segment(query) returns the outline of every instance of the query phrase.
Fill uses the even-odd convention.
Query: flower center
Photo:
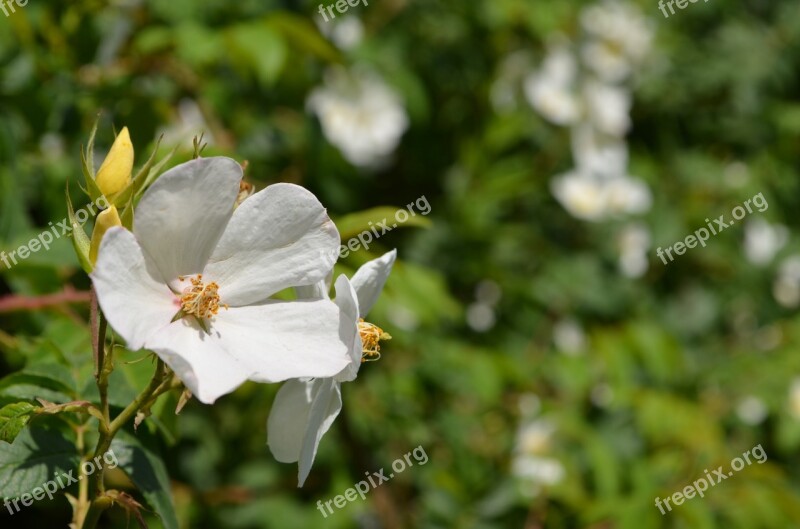
[[[202,274],[198,274],[195,278],[190,278],[191,286],[187,286],[184,290],[180,299],[181,309],[184,315],[192,315],[201,320],[211,318],[218,313],[220,307],[229,308],[224,304],[220,304],[219,287],[217,283],[213,282],[205,284],[202,279]],[[177,277],[182,282],[186,281],[186,277]]]
[[[377,326],[373,324],[360,319],[358,323],[358,328],[362,343],[362,362],[373,361],[379,360],[381,355],[380,350],[380,341],[389,340],[393,337]]]

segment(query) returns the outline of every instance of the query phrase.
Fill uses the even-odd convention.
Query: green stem
[[[91,528],[95,528],[103,512],[113,505],[113,500],[106,496],[99,496],[93,500],[88,510],[81,526],[84,529]]]

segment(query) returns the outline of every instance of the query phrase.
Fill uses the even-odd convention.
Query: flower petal
[[[357,376],[361,364],[363,345],[358,329],[359,313],[359,306],[355,291],[346,276],[340,275],[335,283],[336,297],[335,302],[339,309],[339,340],[348,347],[350,363],[334,378],[340,382],[346,382],[354,380]]]
[[[195,397],[203,403],[211,404],[221,396],[231,392],[248,379],[252,372],[246,364],[225,350],[218,334],[213,331],[209,335],[196,323],[184,318],[162,329],[147,342],[146,346],[157,354],[178,376]]]
[[[340,239],[337,229],[316,197],[302,187],[290,184],[274,184],[249,198],[237,209],[211,258],[205,273],[220,285],[220,295],[223,301],[232,306],[242,306],[258,302],[285,288],[315,284],[324,279],[332,268],[338,254]]]
[[[312,389],[313,399],[309,415],[308,423],[300,454],[298,473],[298,487],[302,487],[310,472],[321,439],[328,430],[342,409],[342,401],[340,384],[332,379],[316,379],[311,383],[315,385]]]
[[[267,432],[269,448],[276,460],[282,463],[293,463],[299,461],[302,444],[307,428],[313,398],[312,389],[315,381],[304,382],[296,379],[292,379],[283,384],[279,390],[273,403],[267,423]]]
[[[396,259],[397,251],[393,250],[378,258],[368,262],[358,269],[350,281],[357,294],[358,298],[359,313],[362,318],[369,312],[377,300],[391,271],[393,265]]]
[[[222,157],[212,157],[193,160],[177,166],[164,173],[145,193],[136,210],[134,231],[148,259],[148,267],[152,275],[158,277],[166,283],[181,275],[201,273],[232,216],[242,176],[241,166],[233,159]]]
[[[335,304],[328,300],[310,301],[271,301],[262,305],[222,309],[212,322],[212,334],[218,335],[223,348],[249,368],[252,373],[251,379],[258,382],[280,382],[291,378],[310,377],[330,377],[341,371],[349,362],[348,349],[339,338],[339,311]]]
[[[91,275],[100,306],[113,329],[126,341],[128,348],[135,351],[142,348],[149,338],[160,329],[167,326],[180,307],[175,304],[176,298],[167,286],[153,278],[148,272],[143,251],[132,233],[120,227],[109,229],[103,238],[95,268]]]

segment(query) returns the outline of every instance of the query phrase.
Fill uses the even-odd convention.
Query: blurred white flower
[[[624,215],[645,213],[651,207],[652,197],[649,188],[642,182],[627,174],[627,147],[623,141],[599,133],[589,126],[582,125],[573,129],[573,154],[577,164],[577,168],[555,177],[550,187],[555,197],[570,214],[582,220],[599,221]]]
[[[787,242],[789,237],[789,233],[787,227],[780,224],[772,224],[761,218],[754,218],[746,220],[745,229],[744,248],[747,259],[752,263],[758,265],[765,265],[769,263]]]
[[[800,255],[794,255],[785,259],[779,267],[777,276],[773,284],[773,295],[778,303],[787,308],[796,308],[800,303]]]
[[[641,181],[629,176],[621,176],[607,182],[606,191],[608,195],[608,209],[612,215],[635,214],[640,214],[649,210],[652,204],[652,196],[648,187]]]
[[[628,147],[624,141],[616,137],[601,133],[589,123],[582,123],[571,130],[571,145],[573,157],[577,166],[600,177],[607,178],[619,177],[627,172],[628,158]]]
[[[630,91],[626,88],[603,83],[592,80],[586,82],[583,87],[583,93],[586,109],[587,119],[601,132],[618,138],[625,137],[631,126],[630,110],[633,103]]]
[[[198,104],[192,99],[184,98],[178,104],[177,111],[177,115],[171,124],[161,130],[161,134],[163,134],[163,143],[168,146],[179,145],[187,149],[192,146],[192,139],[203,134],[203,142],[211,146],[215,144],[215,139]]]
[[[652,198],[648,187],[642,182],[626,175],[622,175],[609,179],[600,178],[594,173],[577,169],[555,177],[551,185],[551,189],[555,197],[570,214],[579,219],[591,221],[600,221],[612,217],[629,214],[637,214],[645,212],[651,207]]]
[[[474,302],[467,307],[466,316],[467,322],[470,328],[477,332],[485,332],[493,328],[496,322],[496,318],[495,311],[492,306],[482,302]]]
[[[559,461],[550,455],[553,435],[555,431],[554,425],[546,420],[540,419],[525,425],[518,431],[511,468],[512,474],[520,480],[524,492],[531,497],[537,495],[543,487],[559,483],[565,477],[565,469]]]
[[[792,416],[796,419],[800,420],[800,377],[793,379],[790,386],[789,391],[789,411]]]
[[[490,88],[490,100],[496,112],[512,112],[516,109],[522,96],[521,89],[524,80],[529,74],[533,60],[530,53],[526,50],[518,50],[505,57],[499,65],[497,75]]]
[[[320,18],[315,17],[316,23],[320,31],[334,43],[334,45],[343,50],[349,50],[354,48],[362,42],[364,34],[364,27],[362,22],[357,16],[346,16],[337,18],[327,22],[323,22]]]
[[[556,176],[551,184],[551,190],[554,196],[571,215],[579,219],[591,221],[599,221],[606,217],[608,212],[605,185],[603,181],[594,177],[589,174],[578,171],[572,171]]]
[[[635,68],[642,62],[650,50],[653,37],[653,30],[650,23],[634,5],[613,0],[608,0],[589,6],[583,10],[580,17],[581,24],[588,37],[581,49],[581,55],[584,63],[603,81],[614,83],[621,82],[630,76]]]
[[[748,396],[741,401],[736,408],[736,412],[738,416],[745,424],[752,425],[756,425],[762,423],[766,418],[768,414],[768,409],[762,400],[754,396]]]
[[[354,165],[362,167],[374,167],[386,162],[398,145],[403,134],[409,125],[409,119],[399,96],[375,74],[357,70],[350,72],[337,68],[326,73],[324,86],[315,89],[308,98],[308,109],[318,116],[325,137],[341,151],[344,157]]]
[[[560,352],[569,356],[577,356],[581,354],[585,351],[586,343],[586,339],[584,331],[580,324],[575,319],[565,319],[559,321],[554,325],[553,332],[553,340],[555,345]]]
[[[619,259],[619,268],[623,275],[633,278],[641,277],[647,271],[649,263],[647,253],[650,247],[651,241],[650,233],[646,226],[638,223],[625,225],[618,237],[618,246],[620,254]]]
[[[544,117],[556,125],[571,125],[577,122],[581,115],[581,106],[578,96],[576,83],[578,72],[577,63],[571,51],[565,45],[559,44],[549,50],[540,70],[529,75],[524,82],[524,91],[530,105]]]

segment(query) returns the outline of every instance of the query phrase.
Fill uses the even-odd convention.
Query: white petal
[[[164,173],[145,193],[136,210],[134,231],[147,257],[159,271],[163,281],[168,282],[180,275],[189,275],[202,272],[233,213],[234,203],[239,191],[239,183],[242,177],[242,170],[239,164],[230,158],[214,157],[196,159],[177,166]]]
[[[397,254],[396,250],[392,250],[379,258],[368,262],[358,269],[350,281],[358,296],[359,308],[359,313],[362,318],[369,312],[377,300],[391,271],[393,265],[396,259]]]
[[[359,311],[359,306],[354,289],[346,276],[340,275],[335,283],[336,297],[335,302],[339,309],[339,340],[347,346],[349,351],[349,364],[335,377],[338,382],[347,382],[355,379],[361,364],[363,346],[358,329]]]
[[[91,275],[100,306],[113,329],[126,341],[128,348],[135,351],[143,347],[148,338],[162,328],[168,325],[180,307],[176,304],[176,297],[165,284],[155,280],[148,272],[143,252],[132,233],[122,228],[112,228],[105,235],[102,241],[95,269]]]
[[[178,376],[195,397],[202,402],[210,404],[221,396],[231,392],[248,379],[252,372],[250,367],[224,349],[220,339],[214,332],[207,334],[195,323],[185,317],[164,328],[149,340],[146,346],[157,354]]]
[[[330,377],[341,371],[349,362],[349,351],[339,337],[339,311],[335,304],[328,300],[312,301],[271,301],[262,305],[221,309],[211,325],[212,334],[219,337],[222,347],[249,368],[252,380],[259,382],[279,382],[293,378],[308,377]]]
[[[323,280],[311,285],[295,287],[295,292],[298,300],[310,300],[329,299],[330,282],[326,280]]]
[[[306,382],[291,380],[285,383],[278,392],[268,419],[268,442],[271,452],[277,461],[285,463],[299,462],[299,486],[302,486],[310,471],[322,436],[326,433],[340,412],[342,405],[341,393],[339,384],[331,379],[316,379]]]
[[[327,379],[317,379],[313,381],[314,387],[312,391],[313,399],[309,416],[307,430],[303,440],[299,463],[298,476],[298,487],[302,487],[309,473],[317,452],[321,438],[329,429],[333,422],[340,412],[342,407],[341,389],[339,383],[329,378]]]
[[[284,288],[311,285],[325,278],[335,263],[340,243],[339,233],[323,207],[313,194],[301,187],[290,184],[274,184],[249,198],[237,209],[211,258],[205,273],[220,284],[220,295],[224,302],[232,306],[241,306],[261,301]]]
[[[295,379],[285,382],[278,392],[271,409],[267,424],[268,445],[276,460],[283,463],[293,463],[299,461],[302,444],[307,428],[312,402],[312,389],[314,385],[314,380],[306,382]]]

